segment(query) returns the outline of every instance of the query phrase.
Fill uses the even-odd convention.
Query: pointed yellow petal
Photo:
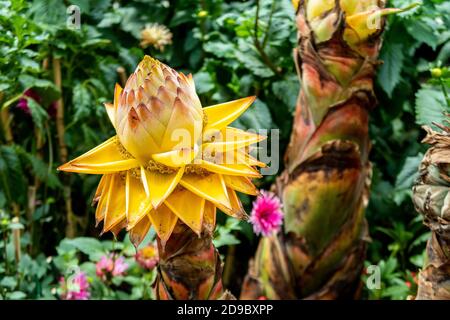
[[[124,219],[126,218],[125,205],[126,207],[125,190],[125,184],[123,180],[119,174],[114,174],[111,178],[106,212],[104,220],[103,232],[109,231]]]
[[[225,175],[223,176],[226,186],[232,189],[246,194],[253,195],[257,195],[258,191],[249,178],[238,176],[229,176]]]
[[[113,234],[116,239],[121,230],[125,228],[127,223],[126,224],[126,219],[124,219],[121,221],[112,228],[111,228],[110,232],[113,233]]]
[[[140,177],[142,184],[143,187],[148,198],[149,196],[150,198],[150,189],[147,180],[146,170],[142,165],[140,168]]]
[[[150,219],[146,216],[138,223],[137,225],[130,230],[129,236],[131,241],[135,247],[136,248],[138,248],[139,244],[143,241],[148,232],[151,225]]]
[[[169,208],[174,213],[188,226],[195,232],[200,235],[202,229],[203,211],[204,211],[205,199],[194,194],[188,190],[184,189],[182,190],[178,190],[172,193],[164,202]]]
[[[195,174],[186,174],[181,178],[180,184],[187,189],[201,197],[206,199],[216,204],[231,208],[231,205],[226,192],[226,187],[222,177],[218,174],[211,174],[204,176],[199,175]]]
[[[215,227],[216,223],[216,209],[215,205],[211,202],[205,200],[205,204],[203,216],[203,226],[206,231],[210,234],[212,235],[214,232]]]
[[[102,177],[103,183],[102,190],[100,196],[100,198],[98,202],[95,214],[96,222],[96,227],[104,218],[106,213],[108,200],[109,196],[110,184],[112,175],[105,175]]]
[[[150,199],[152,204],[155,209],[159,207],[164,201],[172,192],[178,184],[184,172],[184,167],[181,167],[177,172],[169,174],[163,174],[156,171],[152,171],[146,170],[145,173],[146,182],[148,186],[150,193]]]
[[[235,218],[242,219],[247,218],[247,215],[242,205],[240,200],[237,195],[235,191],[229,188],[227,188],[228,195],[231,203],[231,210],[228,208],[224,208],[220,207],[221,210],[228,215],[229,215]]]
[[[184,166],[191,163],[198,153],[199,149],[198,145],[194,145],[194,148],[186,148],[178,150],[175,150],[163,153],[155,154],[152,155],[153,160],[160,163],[170,167],[179,167]]]
[[[216,173],[227,175],[245,176],[252,177],[261,177],[260,173],[251,167],[247,165],[243,164],[218,164],[203,160],[199,158],[199,166],[209,171]]]
[[[205,127],[205,131],[213,129],[222,129],[235,120],[253,103],[256,98],[255,96],[245,98],[212,106],[203,109],[203,110],[207,118],[207,123]]]
[[[116,83],[114,93],[114,108],[117,109],[118,107],[121,96],[123,90],[121,86],[120,85]]]
[[[346,28],[344,34],[344,40],[351,44],[356,44],[365,41],[373,34],[377,32],[381,29],[383,24],[380,22],[380,18],[387,15],[399,13],[410,10],[418,5],[418,3],[414,3],[402,9],[394,8],[381,8],[375,7],[371,9],[367,8],[369,10],[362,12],[358,12],[351,15],[347,15],[346,20]]]
[[[104,103],[105,108],[108,116],[114,128],[116,128],[115,125],[115,110],[116,112],[114,105],[110,103]]]
[[[150,199],[147,195],[142,184],[141,180],[132,176],[128,171],[127,176],[126,186],[127,208],[126,212],[127,222],[127,228],[128,230],[135,227],[137,223],[139,223],[141,219],[147,215],[152,208]]]
[[[125,159],[120,152],[116,137],[113,137],[93,149],[71,161],[59,167],[58,170],[70,172],[86,173],[91,174],[105,174],[128,170],[139,165],[138,161],[135,159]]]
[[[245,164],[251,166],[256,166],[263,167],[263,168],[267,167],[267,164],[263,163],[264,162],[259,161],[255,158],[243,150],[245,150],[246,149],[242,149],[237,151],[237,158],[238,164]]]
[[[103,191],[103,188],[107,179],[107,175],[103,175],[100,180],[95,193],[92,201],[92,205],[95,205],[100,199],[101,195]]]
[[[148,215],[155,230],[161,240],[162,245],[165,246],[166,241],[167,241],[172,233],[178,219],[178,218],[165,204],[161,204],[156,210],[152,210]]]
[[[266,137],[256,134],[233,128],[227,128],[224,135],[222,141],[217,141],[206,143],[202,145],[203,150],[209,153],[214,152],[225,152],[234,150],[239,149],[266,139]]]

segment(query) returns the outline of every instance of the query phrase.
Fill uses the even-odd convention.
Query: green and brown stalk
[[[178,222],[170,238],[164,246],[158,237],[159,265],[156,286],[157,298],[163,300],[214,300],[219,299],[223,295],[222,276],[222,265],[219,254],[212,242],[211,234],[205,233],[200,237],[184,224],[180,222]]]
[[[413,189],[413,199],[416,209],[424,216],[424,223],[432,232],[431,238],[428,240],[426,252],[427,256],[423,269],[420,271],[418,289],[416,300],[450,300],[450,212],[449,208],[450,190],[450,127],[446,126],[439,126],[443,131],[437,132],[428,127],[423,128],[427,131],[427,135],[423,142],[432,146],[425,155],[419,169],[419,177],[416,184]]]
[[[54,81],[56,86],[61,92],[61,97],[56,102],[56,125],[60,159],[62,163],[67,162],[68,158],[68,150],[65,141],[64,106],[62,94],[61,60],[59,58],[53,57],[53,67]],[[64,183],[63,190],[63,195],[65,204],[66,216],[66,237],[71,238],[75,237],[76,235],[77,220],[72,208],[71,187],[67,180],[68,176],[62,177]]]
[[[371,168],[368,158],[370,147],[368,128],[369,113],[377,103],[373,87],[373,81],[378,61],[385,14],[401,11],[397,9],[384,9],[384,1],[326,0],[303,0],[298,3],[296,18],[298,30],[298,46],[293,53],[301,84],[291,138],[285,158],[286,169],[277,180],[277,191],[283,203],[285,213],[284,232],[277,237],[264,238],[260,243],[255,259],[252,263],[242,291],[241,298],[250,299],[265,296],[271,299],[322,299],[353,298],[358,290],[366,250],[367,228],[364,211],[367,204],[371,173]]]

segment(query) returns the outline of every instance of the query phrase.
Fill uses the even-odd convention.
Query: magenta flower
[[[89,284],[85,273],[80,271],[76,273],[76,274],[72,276],[67,278],[67,280],[63,277],[60,278],[61,293],[60,294],[61,299],[66,300],[88,300],[90,296],[89,288]]]
[[[114,254],[106,256],[102,256],[100,260],[96,263],[96,272],[97,276],[104,280],[105,280],[109,277],[114,276],[120,276],[124,274],[128,268],[128,264],[127,264],[122,256],[116,258]]]
[[[270,192],[265,191],[261,191],[261,193],[253,203],[253,208],[251,214],[250,221],[253,225],[254,232],[259,235],[260,234],[266,236],[270,235],[274,231],[279,231],[282,224],[283,216],[282,205],[279,198],[274,194]]]
[[[30,110],[28,104],[28,99],[26,98],[31,98],[37,102],[39,103],[41,102],[41,98],[37,92],[32,89],[27,89],[23,94],[23,96],[19,99],[17,104],[17,108],[21,109],[24,113],[29,114],[30,114]]]
[[[148,246],[141,249],[136,253],[135,258],[137,263],[143,268],[148,270],[152,270],[158,263],[158,252],[157,247],[153,244],[148,245]]]
[[[25,113],[29,115],[31,114],[28,103],[28,99],[31,98],[40,104],[42,103],[42,99],[37,92],[32,89],[27,89],[23,94],[21,98],[19,99],[17,104],[16,107],[23,111]],[[58,106],[56,102],[56,100],[49,105],[47,109],[47,113],[50,117],[51,118],[56,118],[56,115]]]

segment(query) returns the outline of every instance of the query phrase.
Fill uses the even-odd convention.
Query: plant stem
[[[10,125],[12,121],[12,115],[9,114],[8,109],[9,108],[1,108],[0,115],[0,121],[3,127],[5,137],[5,141],[7,145],[12,145],[14,142],[13,137],[12,130]],[[13,212],[16,217],[19,217],[20,213],[20,208],[16,202],[12,201],[11,200],[11,204],[12,210]],[[0,92],[0,103],[3,99],[3,94],[4,93]]]
[[[3,235],[4,244],[4,248],[5,266],[5,274],[8,274],[9,272],[8,254],[7,253],[8,235],[6,230],[4,230]]]
[[[55,84],[59,89],[61,93],[61,97],[56,102],[57,106],[56,121],[60,158],[61,162],[63,163],[67,162],[68,156],[67,145],[66,147],[64,136],[65,132],[64,119],[64,109],[62,89],[61,67],[61,63],[60,59],[53,57],[53,66],[54,80]],[[70,184],[67,178],[64,179],[63,194],[65,202],[66,216],[67,221],[66,230],[66,237],[71,238],[75,237],[76,231],[76,221],[75,216],[72,210],[71,189]]]
[[[13,136],[10,124],[12,120],[12,116],[8,113],[8,108],[1,108],[0,115],[5,138],[5,142],[9,145],[13,143]],[[4,93],[0,92],[0,103],[3,99],[3,94]]]
[[[234,270],[232,269],[234,268],[235,254],[236,248],[233,244],[232,246],[228,246],[227,253],[227,255],[225,259],[224,270],[222,279],[225,287],[228,287],[229,284]]]
[[[271,28],[272,20],[275,9],[275,5],[276,1],[274,0],[272,0],[271,9],[269,17],[267,29],[265,33],[264,39],[262,43],[262,49],[264,50],[267,44],[269,36],[269,32]]]
[[[15,252],[15,260],[18,267],[18,265],[21,259],[21,246],[20,229],[17,228],[13,230],[13,240]],[[12,223],[19,223],[19,219],[16,217],[14,217],[12,221],[14,222]]]
[[[254,32],[253,39],[254,45],[261,57],[261,58],[266,65],[277,75],[282,75],[282,70],[278,67],[275,66],[267,55],[260,43],[258,38],[259,20],[260,4],[259,0],[257,0],[256,5],[256,14],[254,28]]]
[[[203,233],[200,237],[184,224],[179,221],[164,247],[159,238],[157,238],[159,259],[158,272],[158,277],[156,283],[156,291],[157,299],[162,300],[214,300],[221,297],[223,292],[221,276],[222,276],[222,266],[219,254],[213,244],[211,235]]]

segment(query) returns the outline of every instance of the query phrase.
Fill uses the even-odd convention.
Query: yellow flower
[[[257,191],[249,179],[261,176],[255,167],[265,165],[248,154],[249,145],[262,141],[265,137],[227,126],[239,117],[254,102],[255,96],[203,108],[196,93],[192,76],[179,73],[155,59],[146,55],[127,82],[124,89],[116,85],[113,104],[105,104],[107,113],[116,131],[116,135],[84,154],[58,168],[63,171],[103,175],[94,197],[96,205],[96,223],[103,221],[103,232],[111,231],[116,234],[125,226],[130,232],[130,237],[136,245],[140,243],[152,224],[163,243],[168,240],[178,219],[188,226],[199,235],[203,232],[213,232],[215,224],[216,207],[232,217],[242,218],[246,215],[235,191],[256,195]]]
[[[154,24],[150,24],[145,27],[141,32],[141,41],[140,43],[141,47],[145,48],[149,46],[153,46],[156,49],[160,51],[164,51],[164,46],[172,44],[172,34],[168,28],[162,25],[155,23]]]

